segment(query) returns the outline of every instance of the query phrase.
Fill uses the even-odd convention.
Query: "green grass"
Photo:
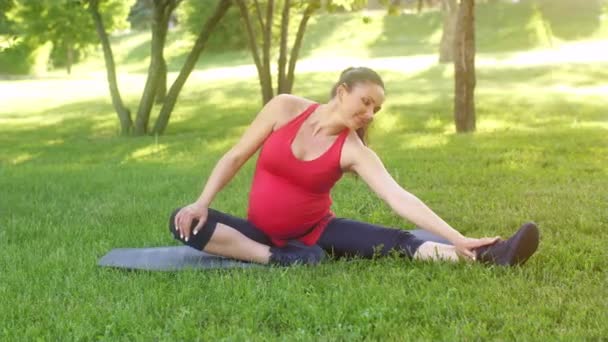
[[[389,96],[372,129],[371,143],[395,178],[461,232],[472,237],[499,234],[506,237],[526,219],[540,223],[542,241],[537,254],[523,267],[510,269],[461,264],[412,262],[393,258],[326,263],[316,267],[307,267],[167,273],[125,272],[97,268],[96,261],[111,248],[174,245],[166,224],[171,209],[195,199],[217,159],[233,144],[259,109],[259,89],[254,78],[229,78],[206,83],[203,79],[188,81],[164,137],[117,138],[117,122],[101,79],[22,80],[0,82],[0,200],[0,340],[449,340],[602,340],[608,336],[604,318],[608,309],[606,235],[608,227],[608,114],[605,105],[607,62],[536,65],[510,63],[479,67],[477,93],[478,132],[468,135],[454,135],[451,114],[452,83],[450,66],[436,66],[408,71],[383,72]],[[412,227],[389,211],[359,180],[346,176],[333,191],[334,209],[338,215],[403,228]],[[214,207],[243,217],[255,160],[251,160],[214,202]],[[294,92],[323,102],[336,73],[307,73],[299,76]],[[124,87],[126,102],[133,107],[143,83],[137,78]],[[504,53],[483,53],[478,57],[503,61]]]

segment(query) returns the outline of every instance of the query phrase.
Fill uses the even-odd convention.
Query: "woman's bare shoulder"
[[[280,94],[276,96],[271,100],[277,102],[277,112],[275,113],[277,116],[277,127],[280,127],[301,113],[307,108],[316,102],[305,98],[294,95],[288,94]]]
[[[362,151],[366,149],[366,147],[361,140],[355,131],[351,130],[345,140],[342,150],[340,162],[341,166],[344,171],[353,171],[352,168],[353,164],[355,163],[356,157],[360,155]]]

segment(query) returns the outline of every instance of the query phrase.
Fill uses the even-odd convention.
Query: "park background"
[[[608,338],[606,319],[608,310],[606,234],[608,219],[608,4],[602,0],[477,1],[475,7],[475,131],[456,134],[454,119],[454,63],[438,63],[444,11],[440,1],[322,1],[311,16],[303,38],[292,93],[324,102],[341,69],[362,65],[374,68],[385,78],[388,99],[371,128],[370,143],[396,180],[462,233],[471,237],[509,235],[524,221],[533,220],[541,226],[540,250],[523,267],[503,268],[466,264],[412,262],[396,258],[331,262],[312,267],[170,272],[127,272],[97,268],[97,260],[112,248],[176,245],[167,229],[168,214],[176,207],[195,201],[216,161],[234,144],[263,104],[260,82],[235,3],[213,31],[180,94],[164,132],[123,132],[108,87],[105,59],[89,11],[92,1],[51,0],[45,1],[1,0],[0,9],[0,340],[473,340],[599,340]],[[100,1],[99,8],[108,28],[122,100],[135,119],[149,75],[152,1]],[[164,52],[169,86],[176,79],[200,28],[219,2],[185,0],[171,13]],[[337,215],[405,229],[414,228],[391,212],[360,180],[346,175],[332,192]],[[252,158],[215,200],[212,207],[241,216],[246,215],[247,197],[256,158]],[[299,18],[310,1],[294,1],[289,37],[292,42]],[[163,103],[155,103],[150,111],[150,125],[155,122]],[[273,31],[271,57],[276,62],[278,34]],[[251,1],[246,4],[256,22]],[[280,19],[281,0],[274,15]]]

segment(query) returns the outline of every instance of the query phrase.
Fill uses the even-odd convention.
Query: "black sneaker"
[[[323,260],[325,256],[325,253],[323,249],[316,245],[310,246],[305,245],[297,241],[289,241],[285,247],[271,247],[270,250],[271,254],[270,259],[270,265],[289,266],[296,264],[312,265],[317,264]]]
[[[488,263],[506,266],[522,265],[533,255],[537,248],[539,243],[539,231],[537,225],[531,221],[522,225],[518,231],[513,236],[507,240],[501,240],[491,245],[480,247],[475,249],[477,260],[483,263]]]

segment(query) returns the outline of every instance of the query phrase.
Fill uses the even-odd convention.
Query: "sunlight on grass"
[[[424,126],[428,129],[437,129],[445,126],[445,125],[444,121],[440,119],[435,117],[436,118],[431,118],[428,120],[426,122]]]
[[[172,34],[181,38],[176,39],[169,42],[165,48],[165,58],[168,60],[175,58],[180,55],[189,53],[192,49],[193,43],[197,38],[183,31],[178,34]]]
[[[10,160],[10,164],[14,165],[15,166],[28,161],[34,158],[35,156],[35,155],[28,153],[24,153]]]
[[[496,54],[497,57],[492,57],[492,54],[482,54],[476,60],[476,66],[481,67],[527,67],[543,65],[556,65],[566,63],[581,63],[608,62],[608,40],[597,40],[593,41],[572,42],[562,44],[553,48],[547,48],[535,50],[501,54]]]
[[[374,118],[373,127],[374,131],[379,130],[385,133],[391,132],[398,124],[399,119],[397,115],[389,111],[384,112],[375,119]]]
[[[234,145],[237,140],[236,136],[230,138],[223,139],[217,140],[212,141],[214,142],[209,142],[205,144],[205,148],[207,151],[214,152],[224,152]]]
[[[154,159],[158,159],[158,157],[162,157],[165,151],[167,150],[168,146],[167,144],[152,144],[154,145],[147,146],[137,149],[128,155],[123,162],[134,161],[138,161],[148,159],[154,157]]]
[[[573,120],[570,126],[572,128],[597,128],[604,129],[608,130],[608,114],[606,114],[606,120],[602,121],[584,121],[582,122],[577,119]]]
[[[322,38],[323,43],[311,49],[309,53],[311,57],[320,58],[324,57],[335,56],[337,52],[347,50],[351,53],[347,54],[352,57],[366,58],[370,56],[368,49],[362,47],[370,44],[377,40],[383,32],[383,15],[369,13],[365,14],[368,19],[366,24],[361,14],[347,16],[338,14],[326,16],[323,20],[335,21],[338,29],[327,30]],[[356,38],[352,37],[354,32],[357,33]],[[340,44],[331,44],[331,42],[340,42]]]
[[[608,96],[608,85],[587,86],[583,86],[564,84],[557,84],[549,87],[547,90],[557,93],[561,93],[566,94],[570,96],[583,95],[595,95]]]
[[[502,155],[502,165],[512,170],[520,170],[530,166],[531,165],[536,165],[540,164],[546,160],[543,155],[543,150],[535,150],[527,149],[523,151],[510,151]]]
[[[441,27],[439,27],[431,34],[426,42],[429,44],[435,45],[437,46],[440,44],[441,38],[443,35],[443,28]]]
[[[409,136],[402,142],[401,147],[403,149],[429,148],[439,148],[447,144],[448,140],[449,134],[437,134],[431,135],[426,134],[426,135]]]
[[[43,144],[46,146],[52,146],[59,145],[64,143],[64,140],[62,139],[52,139],[47,141]]]
[[[498,131],[515,129],[521,131],[531,130],[532,128],[504,119],[495,119],[484,117],[483,116],[477,120],[476,127],[476,132],[485,133],[489,133]]]

